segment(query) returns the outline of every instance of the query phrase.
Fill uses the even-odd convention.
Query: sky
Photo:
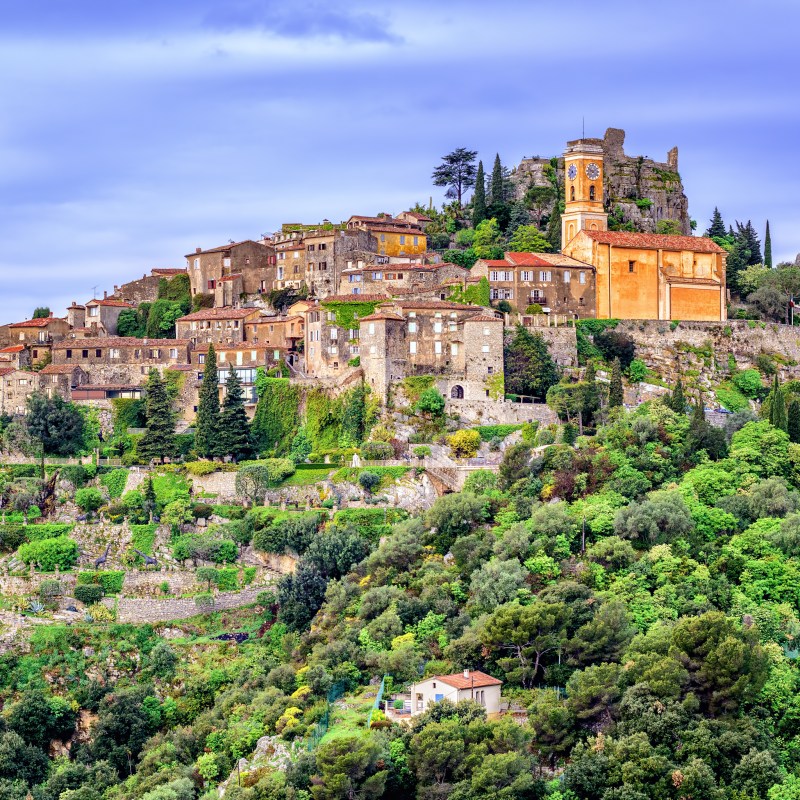
[[[770,222],[775,260],[792,260],[800,250],[800,197],[795,146],[800,135],[800,98],[794,56],[800,12],[798,0],[675,0],[659,4],[630,0],[518,0],[376,3],[305,0],[69,0],[0,0],[0,298],[0,323],[25,319],[41,304],[61,315],[72,300],[81,302],[158,267],[184,267],[186,252],[274,232],[284,222],[340,221],[353,214],[396,213],[419,201],[441,203],[444,190],[431,186],[431,173],[443,154],[461,146],[476,150],[489,165],[497,151],[509,167],[525,156],[561,154],[567,140],[580,137],[583,119],[587,136],[602,136],[608,126],[626,129],[626,153],[665,160],[667,150],[677,144],[690,213],[703,231],[716,205],[727,223],[750,219],[760,232]]]

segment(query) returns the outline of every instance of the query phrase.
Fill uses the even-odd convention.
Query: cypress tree
[[[774,378],[773,386],[770,393],[769,422],[776,428],[786,431],[788,426],[787,413],[784,394],[777,375]]]
[[[767,219],[764,243],[764,264],[769,268],[773,268],[773,263],[771,243],[771,238],[769,222]]]
[[[693,407],[692,418],[690,425],[690,429],[693,429],[697,431],[701,430],[705,424],[705,420],[704,405],[702,395],[698,396],[697,404]]]
[[[667,401],[667,405],[676,413],[681,414],[685,413],[686,405],[685,395],[681,378],[679,377],[674,389]]]
[[[485,176],[482,161],[479,161],[478,165],[475,188],[473,199],[473,208],[472,217],[473,227],[475,228],[483,221],[487,218],[485,180]]]
[[[152,480],[152,478],[148,475],[144,484],[144,510],[148,513],[148,517],[152,522],[152,517],[155,513],[157,509],[157,498]]]
[[[219,454],[229,456],[235,461],[249,458],[254,455],[254,451],[251,432],[244,405],[244,398],[240,380],[234,368],[230,364],[226,384],[226,392],[220,417],[220,427],[218,436]]]
[[[793,443],[800,443],[800,402],[793,400],[789,405],[788,410],[787,431],[789,435],[790,439]]]
[[[613,362],[609,392],[609,408],[620,407],[623,405],[624,397],[622,378],[622,373],[621,364],[619,358],[615,358]]]
[[[505,200],[505,196],[503,174],[502,166],[499,155],[497,154],[494,162],[490,190],[490,200],[491,204],[502,204]]]
[[[145,460],[160,459],[163,464],[165,458],[174,458],[177,454],[177,445],[175,437],[175,423],[171,400],[168,395],[165,384],[156,369],[150,369],[146,390],[145,414],[146,418],[146,430],[137,446],[137,454]]]
[[[723,220],[718,208],[715,207],[710,223],[705,235],[708,237],[726,237],[728,232],[725,227]]]
[[[587,368],[585,376],[585,387],[581,411],[583,415],[585,424],[590,424],[594,414],[600,407],[599,391],[596,379],[596,370],[593,362],[590,362]]]
[[[199,401],[196,421],[195,448],[198,455],[204,458],[212,458],[218,454],[217,441],[220,429],[220,410],[218,380],[218,373],[216,361],[216,354],[213,344],[210,344],[206,358],[202,382],[199,393]]]

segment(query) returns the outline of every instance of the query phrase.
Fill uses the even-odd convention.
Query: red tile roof
[[[228,276],[221,277],[218,282],[230,282],[235,280],[238,278],[242,278],[242,273],[233,274]]]
[[[683,236],[625,232],[621,231],[582,231],[588,236],[599,243],[626,248],[659,249],[674,251],[686,251],[710,253],[724,253],[726,251],[709,238],[701,237]]]
[[[252,240],[245,240],[233,243],[192,253],[185,255],[187,259],[200,255],[228,251],[245,244],[261,244],[260,242],[256,242]]]
[[[468,318],[465,322],[503,322],[503,320],[497,316],[486,314],[480,314],[476,316]]]
[[[125,301],[108,298],[103,299],[95,299],[88,301],[86,305],[97,305],[106,307],[110,307],[133,308],[134,306]]]
[[[404,318],[399,314],[389,311],[378,311],[360,319],[359,322],[381,320],[389,320],[404,321]]]
[[[23,351],[27,347],[24,345],[14,345],[16,346],[11,346],[0,349],[0,353],[15,353]]]
[[[503,259],[481,259],[482,263],[484,263],[489,266],[496,267],[505,267],[509,266],[509,262]]]
[[[502,681],[487,674],[476,670],[470,671],[466,677],[463,672],[450,675],[437,675],[434,679],[445,683],[458,689],[468,689],[475,687],[502,685]]]
[[[17,369],[12,367],[13,368],[0,368],[0,377],[3,377],[9,374],[17,371]]]
[[[151,270],[151,274],[156,275],[170,275],[185,274],[188,270],[185,268],[155,268]]]
[[[220,308],[203,309],[180,318],[176,321],[183,322],[236,319],[242,319],[255,313],[260,313],[258,308],[246,308],[218,307]]]
[[[473,311],[481,307],[465,304],[461,304],[438,300],[427,300],[397,299],[396,304],[403,308],[430,310]]]
[[[9,324],[8,328],[31,327],[45,327],[56,318],[52,317],[32,319]]]

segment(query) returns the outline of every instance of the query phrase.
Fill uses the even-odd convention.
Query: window
[[[400,235],[399,239],[399,243],[402,245],[406,244],[405,243],[405,239],[406,239],[405,235]]]
[[[441,341],[436,341],[434,344],[434,351],[436,355],[440,355],[442,352],[442,345]]]
[[[490,352],[490,348],[488,344],[484,344],[483,346],[482,344],[482,352],[484,353],[488,353]]]
[[[368,328],[368,332],[370,335],[374,335],[375,331],[375,326],[373,322],[370,322]]]
[[[356,329],[349,329],[349,337],[347,337],[351,340],[358,339],[359,337],[360,332],[358,328],[354,328]]]
[[[359,282],[363,279],[361,274],[353,274],[349,276],[348,277],[350,283]]]
[[[487,327],[484,327],[483,330],[483,335],[485,336],[489,336],[491,333],[491,329]]]
[[[231,259],[230,257],[226,257],[224,258],[223,259],[223,266],[229,268],[231,265]]]
[[[583,306],[584,304],[584,299],[585,298],[581,297],[579,299],[579,305]]]
[[[458,344],[454,342],[455,343],[451,343],[451,356],[452,354],[454,356],[458,354]]]
[[[34,349],[32,352],[33,359],[34,358],[38,358],[38,349]]]
[[[216,288],[216,281],[212,279],[207,281],[207,287],[210,291]]]
[[[634,261],[629,261],[628,264],[628,272],[631,273],[635,273],[635,266],[636,262]]]
[[[315,250],[315,245],[311,244],[312,245],[308,245],[307,248],[308,252],[314,252]]]
[[[225,362],[226,358],[226,353],[223,351],[218,354],[219,360],[220,364],[221,363]]]
[[[409,333],[416,333],[417,331],[417,325],[416,321],[410,321],[408,324],[408,329]]]
[[[353,265],[353,261],[352,260],[348,260],[346,263],[346,267],[347,269],[351,269]]]
[[[366,263],[362,260],[358,260],[357,263],[357,268],[361,269],[364,267],[364,263]]]
[[[318,265],[318,271],[327,271],[327,262],[325,261],[320,261]]]
[[[88,359],[88,350],[83,350],[82,353],[82,358],[86,359],[87,357]]]
[[[195,270],[200,269],[200,260],[199,258],[195,258],[193,264]]]
[[[277,271],[277,280],[283,280],[284,278],[284,267],[282,266],[278,266]]]
[[[155,348],[150,350],[150,357],[156,359],[160,358],[161,352],[160,354],[160,349]]]
[[[97,358],[101,358],[102,356],[102,350],[98,349],[96,349],[95,352],[95,357]]]
[[[413,239],[413,244],[414,246],[418,246],[419,240],[418,242],[419,238],[418,236],[414,236]]]
[[[370,354],[374,355],[375,354],[377,353],[377,349],[375,345],[371,345],[373,346],[370,346]]]
[[[112,359],[119,359],[120,357],[120,350],[116,348],[110,348],[109,353],[109,357]]]
[[[199,354],[198,357],[198,362],[199,364],[203,364],[205,363],[206,355],[204,354]]]
[[[372,279],[377,281],[378,280],[382,280],[382,273],[380,272],[372,272]]]
[[[434,334],[438,334],[442,333],[442,322],[440,321],[435,321],[434,324]]]
[[[590,201],[594,201],[595,199],[596,194],[596,190],[594,185],[591,185],[590,188],[589,193],[589,197]]]
[[[586,281],[586,274],[584,271],[580,271],[579,274],[579,282],[581,285],[585,285]]]
[[[575,201],[575,187],[571,185],[570,190],[570,199],[571,201]]]
[[[89,309],[89,316],[91,317],[95,317],[99,316],[99,307],[97,306],[90,306]]]
[[[565,285],[571,282],[571,273],[569,270],[565,270],[563,274],[564,281]]]
[[[335,327],[330,329],[330,339],[333,340],[338,340],[338,328],[335,328]]]
[[[521,276],[521,280],[527,282],[531,280],[531,272],[529,271],[522,271]]]
[[[323,251],[327,249],[327,247],[326,243],[321,243],[320,245],[319,243],[318,249],[321,251]]]
[[[383,242],[387,241],[386,240],[386,238],[385,234],[382,233],[380,237],[380,241]]]
[[[170,348],[169,355],[170,359],[177,359],[178,355],[178,353],[177,348]]]
[[[72,357],[72,351],[71,349],[67,349],[66,352],[66,357],[67,359],[71,359]]]
[[[448,323],[448,330],[451,332],[455,332],[457,329],[457,323],[453,321],[452,321]]]
[[[331,345],[329,348],[329,354],[332,355],[338,355],[338,345]]]
[[[417,342],[412,340],[409,344],[409,353],[413,355],[417,353]]]
[[[540,271],[539,278],[540,282],[550,282],[552,279],[552,271]]]

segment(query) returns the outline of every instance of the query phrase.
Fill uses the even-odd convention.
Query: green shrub
[[[495,438],[504,439],[512,433],[523,428],[522,424],[501,424],[499,425],[477,426],[473,430],[477,431],[482,441],[488,442]]]
[[[75,503],[79,508],[88,514],[92,513],[98,509],[103,505],[104,499],[100,491],[94,487],[85,487],[77,491],[75,497]]]
[[[100,479],[101,484],[108,490],[110,499],[117,499],[122,497],[127,482],[128,472],[126,469],[117,469],[103,475]]]
[[[343,527],[351,527],[357,530],[362,537],[371,541],[376,541],[391,532],[391,526],[408,518],[408,512],[399,508],[383,507],[385,508],[351,508],[338,510],[334,516],[334,524]]]
[[[216,569],[217,574],[215,582],[217,587],[220,591],[234,591],[239,588],[238,575],[239,570],[235,567]]]
[[[196,519],[208,519],[214,514],[214,508],[210,505],[203,503],[198,503],[193,506],[191,510],[192,516]]]
[[[628,371],[628,376],[631,382],[637,383],[642,381],[647,377],[648,369],[645,363],[639,359],[635,358],[631,361]]]
[[[376,441],[372,441],[363,444],[360,451],[363,458],[367,460],[385,460],[394,458],[394,448],[388,443]]]
[[[746,397],[739,392],[736,388],[728,384],[719,387],[715,391],[716,398],[723,407],[732,412],[741,411],[749,408],[749,403]]]
[[[455,457],[472,457],[476,455],[480,446],[481,440],[479,433],[475,430],[460,430],[449,436],[447,440],[452,452]]]
[[[735,374],[732,378],[732,382],[738,391],[747,398],[753,399],[757,398],[763,387],[761,375],[757,369],[747,369]]]
[[[56,580],[43,580],[39,587],[39,595],[42,602],[47,603],[51,601],[62,594],[62,587],[60,581]]]
[[[131,525],[131,542],[133,547],[148,555],[152,555],[157,529],[157,524],[145,524],[143,525]]]
[[[32,526],[26,526],[21,523],[8,523],[0,525],[0,547],[3,551],[10,552],[14,551],[27,539],[27,528]]]
[[[66,465],[59,468],[59,475],[60,479],[65,480],[72,484],[77,489],[81,488],[87,483],[87,470],[81,465],[78,464],[74,465]]]
[[[101,587],[104,595],[118,594],[122,589],[124,581],[125,575],[124,571],[110,570],[103,570],[99,571],[89,571],[77,573],[77,585],[90,585],[95,584]]]
[[[236,470],[236,465],[232,464],[227,464],[203,460],[202,461],[186,462],[184,466],[188,474],[200,477],[220,471],[231,472]]]
[[[74,594],[75,599],[87,606],[91,606],[100,601],[103,595],[103,591],[101,585],[91,584],[86,585],[75,585]]]
[[[162,507],[181,499],[186,500],[189,498],[189,485],[184,476],[173,472],[152,475],[153,486],[158,504]]]
[[[421,459],[431,455],[431,448],[426,445],[421,445],[413,448],[413,453],[416,457]]]
[[[358,478],[359,485],[368,493],[372,493],[381,483],[381,477],[373,471],[366,470],[361,472]]]
[[[67,536],[63,535],[54,538],[30,542],[21,545],[17,552],[17,558],[27,564],[33,563],[39,565],[42,570],[48,572],[55,570],[56,566],[62,569],[70,569],[78,561],[79,551],[77,543]]]

